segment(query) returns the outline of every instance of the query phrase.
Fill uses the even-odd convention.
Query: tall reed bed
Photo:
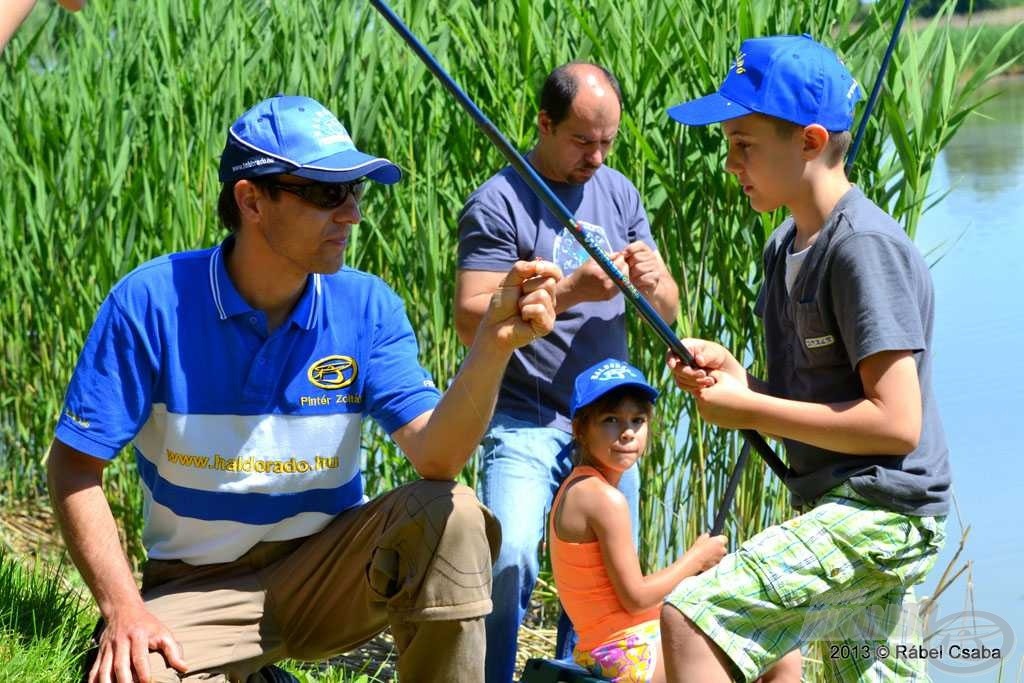
[[[504,164],[499,155],[372,9],[363,0],[216,0],[153,0],[144,4],[92,0],[84,13],[69,15],[44,2],[2,57],[0,87],[0,293],[0,495],[7,506],[44,495],[42,459],[68,378],[98,304],[113,283],[141,262],[163,252],[213,245],[225,235],[215,219],[216,165],[228,124],[251,104],[277,91],[315,96],[337,112],[362,147],[393,158],[407,172],[400,186],[371,189],[348,256],[350,264],[381,275],[404,299],[420,341],[422,360],[442,386],[453,376],[463,353],[451,322],[458,210],[471,190]],[[595,0],[395,1],[396,8],[454,77],[521,150],[534,140],[535,94],[548,70],[574,58],[600,61],[619,76],[626,96],[622,132],[609,162],[634,180],[645,199],[658,242],[684,293],[678,331],[721,340],[761,370],[759,328],[752,312],[763,240],[781,216],[753,214],[736,184],[721,171],[724,148],[718,129],[685,129],[667,121],[665,106],[715,89],[745,36],[809,32],[836,47],[867,89],[875,75],[899,2],[877,2],[860,24],[851,23],[859,3],[842,0],[599,1]],[[953,51],[946,28],[947,8],[925,32],[904,34],[854,176],[912,231],[926,202],[924,191],[935,156],[975,105],[975,89],[1000,67],[991,58],[967,82],[956,79],[965,63],[977,61],[971,44]],[[690,402],[670,388],[660,406],[660,431],[644,463],[643,557],[649,565],[707,527],[737,452],[737,438],[702,425]],[[730,523],[731,534],[742,538],[786,512],[780,487],[756,461],[745,475]],[[368,427],[364,441],[371,494],[410,478],[413,472],[384,434]],[[130,458],[121,458],[108,479],[109,497],[127,522],[128,537],[138,539],[138,488]],[[631,331],[635,360],[666,388],[662,347],[635,320]]]

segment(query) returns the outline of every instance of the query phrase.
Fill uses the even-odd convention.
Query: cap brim
[[[717,92],[697,99],[676,105],[667,110],[669,116],[674,120],[682,124],[696,126],[712,124],[744,116],[755,112],[732,101]]]
[[[646,383],[638,382],[624,382],[618,385],[620,387],[627,386],[634,387],[640,390],[648,396],[653,403],[660,395],[659,391]]]
[[[302,166],[289,172],[293,175],[323,182],[339,183],[346,182],[365,177],[382,184],[392,184],[398,182],[403,175],[397,165],[386,159],[371,156],[355,150],[347,150]]]

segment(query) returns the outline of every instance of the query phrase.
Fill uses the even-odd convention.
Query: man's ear
[[[825,150],[828,144],[829,138],[829,134],[827,130],[819,124],[811,124],[803,128],[802,139],[803,146],[802,151],[804,158],[809,161],[818,158]]]
[[[239,209],[239,214],[242,219],[243,224],[247,222],[251,223],[258,220],[260,216],[260,210],[259,201],[263,196],[259,187],[249,180],[245,179],[236,182],[233,189],[235,201]]]
[[[544,136],[551,135],[554,131],[555,126],[549,114],[544,110],[539,110],[537,117],[537,124],[539,133]]]

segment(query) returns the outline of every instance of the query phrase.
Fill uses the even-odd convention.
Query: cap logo
[[[605,365],[599,368],[591,375],[590,379],[597,381],[611,381],[628,379],[634,377],[635,373],[628,367],[617,363]]]
[[[337,119],[329,112],[325,110],[321,110],[315,114],[311,123],[311,131],[313,136],[321,146],[325,146],[339,143],[351,146],[353,144],[351,138],[347,132]]]
[[[850,86],[847,92],[846,97],[847,99],[851,99],[857,91],[860,85],[855,81],[853,81]]]
[[[734,62],[734,68],[737,74],[742,74],[746,72],[745,65],[745,60],[746,54],[741,51],[736,58]]]
[[[262,166],[276,163],[276,160],[268,157],[260,157],[256,158],[250,159],[240,164],[235,165],[231,167],[231,170],[235,172],[259,166]]]

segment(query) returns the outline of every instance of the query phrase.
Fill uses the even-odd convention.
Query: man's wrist
[[[467,363],[471,357],[475,360],[489,365],[498,364],[504,367],[517,347],[512,342],[510,338],[507,342],[500,338],[498,328],[489,326],[485,321],[478,331],[473,343],[468,350],[466,359]]]
[[[145,610],[145,604],[141,597],[137,587],[133,584],[130,591],[119,591],[119,595],[110,595],[107,599],[97,600],[97,605],[102,616],[108,623],[118,615],[133,611]]]
[[[555,293],[555,311],[556,315],[570,309],[578,303],[575,290],[572,283],[572,274],[562,279],[556,284]]]

